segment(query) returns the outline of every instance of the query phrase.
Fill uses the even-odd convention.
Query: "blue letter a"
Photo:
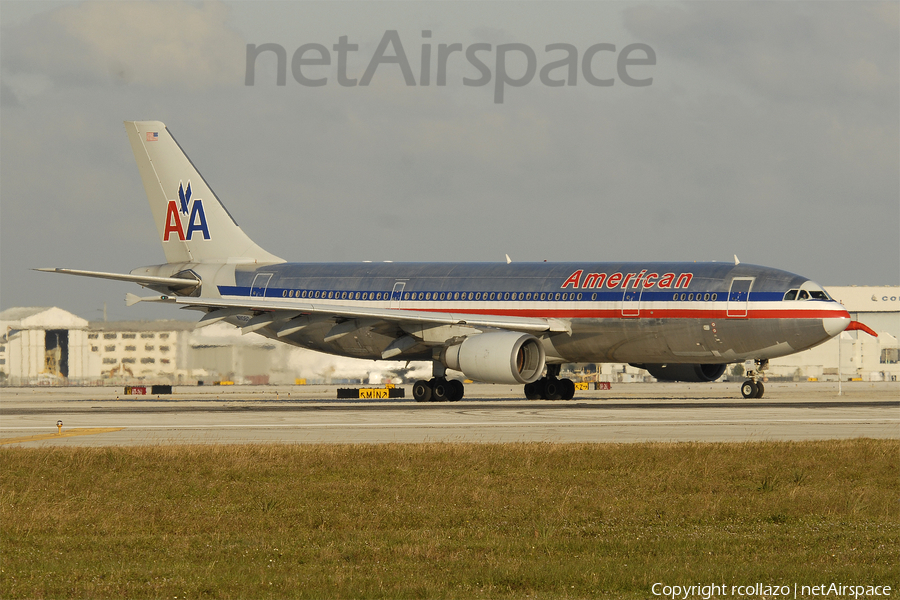
[[[188,227],[186,234],[187,240],[191,240],[193,231],[202,231],[204,240],[209,240],[210,236],[204,210],[201,199],[197,199],[192,204]]]

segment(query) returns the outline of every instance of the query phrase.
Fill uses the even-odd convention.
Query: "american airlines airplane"
[[[645,369],[659,380],[705,382],[721,378],[728,364],[753,360],[756,364],[740,388],[744,398],[762,398],[764,390],[760,375],[770,359],[806,350],[855,325],[846,309],[817,284],[804,277],[776,269],[739,263],[587,263],[290,263],[262,249],[243,232],[161,121],[139,121],[124,123],[166,257],[164,264],[136,268],[127,274],[52,268],[40,270],[132,282],[158,292],[150,297],[126,296],[128,306],[142,301],[166,303],[203,312],[199,326],[224,321],[275,340],[326,353],[364,359],[433,362],[433,380],[415,382],[412,394],[417,401],[456,401],[464,397],[463,383],[446,377],[448,369],[483,382],[523,385],[528,399],[572,399],[575,389],[573,381],[558,378],[563,362],[625,362]]]

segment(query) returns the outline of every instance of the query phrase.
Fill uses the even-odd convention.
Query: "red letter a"
[[[561,289],[565,289],[568,285],[572,284],[574,288],[578,288],[579,281],[582,274],[584,270],[577,270],[571,275],[569,277],[564,283],[561,287]]]
[[[177,233],[179,240],[184,241],[185,237],[176,202],[173,200],[168,203],[166,218],[166,224],[163,237],[163,241],[169,241],[169,236],[171,232]]]

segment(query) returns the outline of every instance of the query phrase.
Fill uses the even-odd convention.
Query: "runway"
[[[336,386],[287,386],[176,388],[172,396],[124,396],[122,388],[3,388],[0,395],[0,445],[14,447],[250,443],[367,443],[473,442],[482,443],[543,442],[557,443],[708,442],[832,439],[865,437],[900,439],[900,386],[896,383],[843,383],[843,395],[837,396],[837,383],[768,383],[766,399],[745,401],[736,391],[736,384],[621,384],[608,391],[579,391],[573,401],[526,401],[517,387],[468,384],[464,401],[453,403],[416,403],[411,400],[334,400]],[[55,423],[64,421],[60,434]]]

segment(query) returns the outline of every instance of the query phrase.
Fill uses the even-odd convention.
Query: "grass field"
[[[793,443],[575,445],[547,444],[495,445],[436,444],[352,446],[181,446],[102,448],[0,449],[0,598],[14,598],[648,598],[653,585],[851,584],[900,586],[900,471],[900,442],[892,439]]]

